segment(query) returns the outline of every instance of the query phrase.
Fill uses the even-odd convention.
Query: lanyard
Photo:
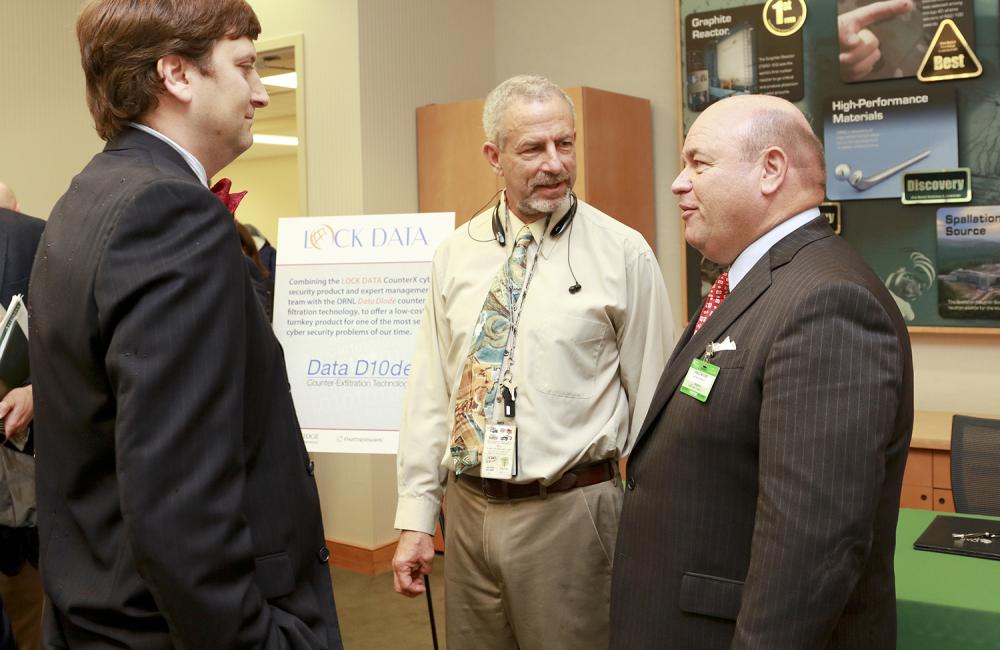
[[[512,367],[514,363],[514,352],[518,330],[518,326],[524,303],[533,276],[536,263],[547,233],[550,216],[546,221],[542,237],[537,244],[533,255],[530,255],[526,265],[524,281],[517,299],[512,304],[508,304],[510,315],[510,328],[503,358],[497,375],[494,379],[495,384],[499,380],[501,384],[511,385],[512,376]],[[510,272],[509,262],[504,266],[508,300],[514,296],[514,282]],[[507,222],[509,232],[509,212],[507,212]]]

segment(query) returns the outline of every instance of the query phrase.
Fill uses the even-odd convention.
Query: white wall
[[[62,0],[39,2],[35,0],[0,0],[0,86],[2,93],[0,104],[0,180],[8,184],[18,196],[21,210],[34,216],[47,219],[55,202],[68,188],[71,179],[104,144],[97,136],[85,102],[84,78],[79,62],[79,53],[74,29],[80,0]]]
[[[364,206],[367,213],[413,212],[418,209],[415,108],[432,103],[445,103],[485,96],[493,86],[494,50],[492,23],[492,2],[485,0],[363,0],[360,4],[361,88],[364,194]]]
[[[238,159],[217,173],[214,179],[229,178],[233,181],[232,192],[247,191],[236,213],[238,220],[242,223],[255,225],[270,243],[277,243],[277,223],[279,218],[301,216],[298,204],[298,164],[296,155],[287,155],[252,159]]]
[[[915,407],[919,410],[945,411],[956,413],[974,413],[1000,416],[1000,335],[913,334],[911,338],[913,350],[915,381]]]
[[[305,51],[300,72],[304,74],[308,196],[307,205],[300,207],[304,215],[359,214],[363,209],[361,192],[362,164],[357,0],[249,0],[262,25],[261,41],[289,35],[303,34]]]

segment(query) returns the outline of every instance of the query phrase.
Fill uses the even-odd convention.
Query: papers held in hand
[[[914,549],[986,558],[1000,561],[1000,521],[967,517],[944,516],[938,515],[914,544]]]
[[[0,323],[0,400],[12,389],[24,385],[29,377],[28,330],[28,318],[27,311],[20,295],[14,295],[6,312],[0,305],[0,310],[3,314]]]

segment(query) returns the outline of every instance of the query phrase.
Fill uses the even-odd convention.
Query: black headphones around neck
[[[578,201],[575,193],[570,192],[571,205],[565,214],[550,231],[551,236],[558,238],[569,226],[575,216],[577,209]],[[498,200],[494,208],[492,218],[492,228],[495,239],[502,248],[506,245],[506,236],[499,210],[500,206],[504,201]]]
[[[550,232],[553,237],[558,238],[571,224],[577,211],[578,201],[575,193],[570,192],[571,204],[565,215],[560,219]],[[492,218],[492,228],[495,239],[501,247],[505,247],[506,237],[499,211],[500,204],[504,201],[498,200],[494,208]],[[568,242],[567,247],[567,264],[574,281],[568,288],[570,294],[577,294],[582,288],[573,271],[570,259],[570,247]]]

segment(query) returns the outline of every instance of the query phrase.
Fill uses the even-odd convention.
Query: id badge
[[[484,439],[480,476],[484,478],[505,479],[511,479],[516,473],[516,426],[511,424],[501,424],[489,424]]]
[[[712,363],[696,358],[692,362],[680,388],[680,392],[702,402],[706,402],[718,375],[720,368]]]

